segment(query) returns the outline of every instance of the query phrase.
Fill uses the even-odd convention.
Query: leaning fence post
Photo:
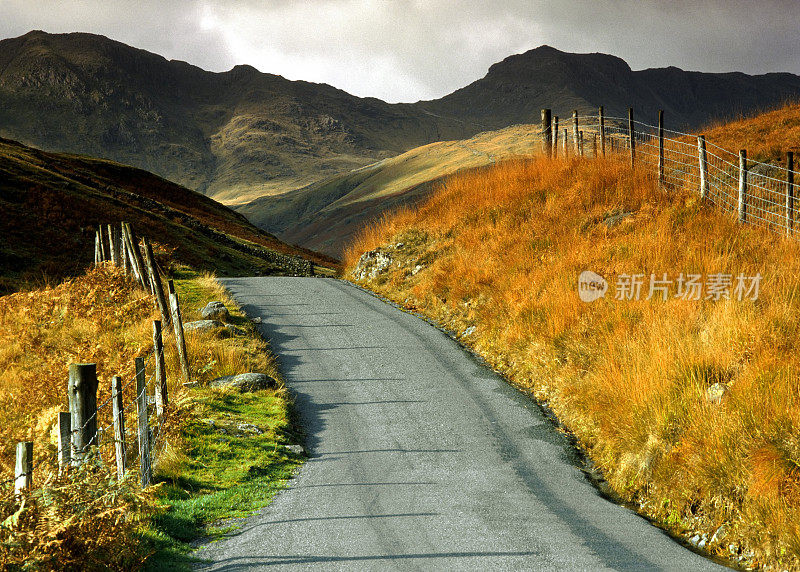
[[[146,291],[152,291],[147,282],[147,280],[144,274],[144,264],[136,238],[129,223],[125,223],[125,228],[127,233],[128,245],[133,255],[133,259],[140,283]]]
[[[152,246],[149,240],[143,236],[143,241],[145,253],[145,261],[150,279],[151,283],[151,287],[154,292],[157,305],[161,314],[164,325],[169,325],[170,321],[170,314],[164,294],[160,275],[156,266]]]
[[[665,164],[664,141],[664,132],[663,119],[664,111],[659,109],[658,116],[658,137],[659,145],[658,168],[659,183],[662,187],[665,183]]]
[[[109,259],[106,242],[106,238],[104,229],[104,225],[100,224],[98,230],[100,237],[101,262],[107,262]]]
[[[168,404],[168,395],[162,333],[162,325],[160,320],[153,320],[153,327],[154,358],[155,370],[155,401],[157,414],[159,418],[163,415],[164,411]]]
[[[24,491],[31,489],[32,480],[33,462],[33,442],[18,442],[16,449],[15,484],[15,494],[19,495]]]
[[[112,408],[115,448],[115,457],[118,479],[122,480],[125,474],[127,461],[127,452],[124,409],[122,386],[122,378],[119,376],[113,376],[112,381]]]
[[[745,148],[739,151],[739,184],[738,207],[738,220],[743,223],[746,222],[747,213],[746,206],[748,187],[747,155]]]
[[[700,196],[703,200],[707,198],[709,189],[708,169],[706,145],[706,139],[704,135],[701,135],[697,137],[698,145],[700,178]]]
[[[551,119],[551,109],[541,109],[542,135],[542,144],[544,155],[551,159],[552,155],[551,140],[552,136],[551,130],[552,128]]]
[[[74,464],[81,464],[88,448],[92,444],[97,444],[97,390],[98,382],[96,372],[96,364],[92,363],[85,364],[70,364],[69,369],[68,394],[71,424],[72,459]]]
[[[787,152],[787,180],[786,203],[786,221],[787,235],[792,235],[794,217],[793,213],[794,209],[793,202],[794,204],[794,161],[793,152]]]
[[[175,289],[173,280],[168,281],[169,298],[172,316],[172,320],[175,336],[178,354],[184,382],[190,382],[190,373],[182,320],[180,310],[179,301]]]
[[[557,158],[558,154],[559,124],[559,118],[557,115],[553,117],[552,124],[552,148],[553,158]]]
[[[573,110],[573,130],[574,148],[575,156],[580,156],[579,138],[579,118],[577,110]]]
[[[120,260],[123,271],[127,276],[129,273],[129,267],[127,253],[127,241],[124,240],[124,227],[125,223],[121,221],[120,226],[117,230],[119,233],[119,238]]]
[[[150,439],[148,416],[145,365],[144,358],[138,357],[135,360],[135,369],[137,392],[136,400],[137,404],[138,438],[140,461],[140,469],[141,483],[143,488],[148,487],[152,481],[152,471],[151,462]]]
[[[599,117],[600,139],[601,152],[604,157],[606,153],[605,121],[604,112],[604,107],[599,105]]]
[[[63,470],[69,466],[71,462],[71,412],[59,412],[58,423],[58,457],[59,469]]]
[[[633,108],[629,108],[628,115],[628,132],[630,152],[631,168],[634,168],[635,164],[635,129],[633,115]]]
[[[128,226],[123,224],[123,239],[126,244],[126,250],[132,272],[136,281],[142,284],[141,269],[137,267],[137,266],[132,243]]]

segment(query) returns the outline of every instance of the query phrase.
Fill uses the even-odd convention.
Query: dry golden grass
[[[546,401],[578,439],[618,493],[679,534],[713,533],[725,522],[728,529],[708,548],[725,557],[754,551],[748,561],[798,568],[800,549],[800,356],[796,339],[800,317],[800,245],[754,228],[743,227],[701,202],[693,192],[660,190],[646,169],[632,171],[624,159],[520,160],[451,177],[422,208],[398,212],[365,231],[345,257],[351,273],[361,253],[380,246],[401,263],[364,284],[406,306],[418,309],[459,333],[474,324],[475,332],[462,338],[512,381]],[[641,300],[613,300],[614,281],[619,274],[710,274],[719,272],[763,276],[759,300],[685,301],[676,298],[645,300],[647,283]],[[608,278],[611,288],[605,299],[586,305],[577,295],[578,274],[590,269]],[[729,390],[718,405],[708,401],[707,388],[718,381]],[[614,226],[604,222],[616,213],[632,213]]]

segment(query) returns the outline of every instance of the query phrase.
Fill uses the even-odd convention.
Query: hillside
[[[517,160],[448,177],[425,204],[399,212],[364,232],[346,258],[348,276],[362,285],[438,322],[522,389],[544,401],[601,470],[614,493],[669,530],[739,565],[796,570],[800,562],[800,449],[797,438],[800,415],[800,365],[796,332],[800,326],[800,247],[796,241],[735,223],[735,218],[701,202],[695,191],[662,191],[648,169],[631,170],[625,157],[605,159]],[[605,296],[588,304],[579,299],[579,274],[594,271],[607,281]],[[697,273],[703,289],[699,300],[680,298],[679,276]],[[730,298],[710,296],[709,281],[715,273],[731,274]],[[735,291],[740,273],[752,287],[751,277],[762,276],[758,293]],[[651,274],[661,281],[666,272],[668,284],[649,298]],[[626,280],[642,275],[641,293],[625,290]]]
[[[336,264],[330,259],[286,244],[248,223],[245,218],[207,197],[141,170],[108,161],[86,157],[43,152],[10,140],[0,139],[0,236],[0,295],[27,282],[40,282],[83,272],[93,260],[94,234],[97,225],[124,220],[131,223],[135,231],[174,251],[174,257],[187,264],[225,274],[248,273],[292,273],[300,257],[312,260],[314,264],[332,267]]]
[[[480,134],[468,140],[439,142],[413,149],[405,153],[282,195],[257,199],[235,208],[257,226],[268,229],[283,239],[339,258],[359,230],[385,213],[408,204],[413,204],[427,197],[433,183],[459,170],[493,164],[498,160],[517,155],[530,155],[539,144],[537,127],[523,125]]]
[[[297,189],[436,141],[464,139],[483,131],[539,121],[540,108],[549,107],[564,118],[574,108],[591,111],[604,104],[609,113],[621,115],[633,104],[639,118],[656,117],[656,109],[665,109],[670,127],[695,127],[713,120],[773,107],[800,95],[800,77],[789,74],[746,75],[687,72],[674,68],[634,71],[621,59],[603,54],[569,54],[544,46],[493,64],[485,77],[440,99],[409,104],[389,104],[374,98],[358,98],[330,86],[286,79],[242,64],[225,73],[212,73],[95,35],[81,33],[53,35],[38,31],[0,42],[0,135],[48,150],[99,156],[142,168],[229,204],[241,204],[259,197]]]

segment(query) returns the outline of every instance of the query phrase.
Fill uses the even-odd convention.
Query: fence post
[[[58,456],[59,470],[61,471],[68,467],[71,463],[71,412],[59,412],[58,423],[59,432],[58,437]]]
[[[70,364],[69,369],[68,394],[71,423],[72,460],[74,464],[81,464],[88,448],[92,444],[97,444],[97,390],[98,382],[96,372],[96,363]]]
[[[143,241],[145,253],[145,261],[150,278],[151,286],[155,296],[157,305],[161,314],[163,325],[169,325],[170,321],[170,314],[164,294],[160,275],[156,266],[152,246],[149,240],[143,236]]]
[[[600,136],[600,140],[601,152],[604,157],[606,154],[606,147],[605,126],[604,107],[600,105],[599,110],[599,116]]]
[[[168,395],[162,333],[162,323],[158,320],[153,320],[153,327],[154,359],[155,369],[155,398],[157,414],[159,418],[163,415],[164,411],[168,404]]]
[[[552,128],[551,121],[551,109],[541,109],[542,135],[542,140],[543,152],[548,158],[552,157],[551,141],[552,137],[551,128]]]
[[[180,310],[179,301],[174,286],[173,280],[168,281],[169,298],[172,316],[172,320],[175,336],[178,354],[184,382],[190,382],[190,373],[182,320]]]
[[[787,235],[791,236],[793,229],[793,225],[794,217],[793,213],[794,209],[794,159],[793,152],[789,151],[787,154],[787,181],[786,204],[786,221]]]
[[[147,280],[144,274],[144,264],[139,247],[134,234],[132,231],[130,224],[126,223],[125,227],[129,243],[128,245],[133,254],[132,258],[141,284],[144,289],[152,292],[147,282]]]
[[[129,264],[135,279],[137,281],[141,284],[140,269],[136,265],[136,261],[134,255],[132,244],[127,226],[123,226],[123,239],[126,244],[126,252],[129,260]]]
[[[564,158],[568,158],[569,153],[568,148],[568,131],[565,127],[564,131],[563,142],[563,148]]]
[[[97,267],[102,260],[102,256],[100,242],[101,241],[100,236],[99,229],[95,235],[95,243],[94,262],[94,266]]]
[[[149,426],[148,419],[147,396],[146,386],[145,363],[144,358],[138,357],[135,360],[135,369],[137,392],[136,400],[137,404],[138,438],[140,461],[140,474],[142,487],[146,488],[152,483],[152,475]]]
[[[746,208],[748,179],[747,162],[747,158],[746,149],[739,150],[739,184],[738,207],[738,220],[743,223],[746,222],[747,213]]]
[[[100,237],[101,262],[106,262],[109,260],[107,248],[106,243],[106,238],[104,229],[104,225],[100,224],[98,230]]]
[[[553,117],[552,126],[552,146],[553,158],[557,158],[558,154],[559,132],[559,118],[557,115]]]
[[[122,378],[119,376],[112,376],[112,409],[115,447],[115,457],[118,479],[122,480],[125,474],[127,461],[127,448],[125,438],[125,423],[124,408],[122,386]]]
[[[16,449],[15,484],[15,494],[19,495],[24,491],[31,489],[32,480],[33,462],[33,442],[18,442]]]
[[[635,130],[633,114],[633,108],[629,108],[628,115],[628,131],[630,152],[631,168],[634,168],[635,164]]]
[[[665,183],[665,164],[664,141],[664,130],[663,119],[664,111],[659,109],[658,116],[658,136],[659,146],[658,169],[659,183],[662,187]]]
[[[573,132],[574,148],[575,156],[580,156],[579,137],[579,118],[577,110],[573,110]]]
[[[707,198],[709,189],[708,168],[706,145],[706,139],[704,135],[701,135],[697,137],[698,145],[700,178],[700,194],[701,200],[705,200]]]
[[[127,252],[127,241],[124,240],[124,227],[125,223],[123,221],[117,230],[119,234],[120,262],[123,270],[126,275],[130,274],[129,273],[129,268]]]
[[[118,245],[119,237],[117,236],[116,229],[112,224],[107,224],[107,231],[109,243],[110,260],[115,266],[119,266],[119,252]]]

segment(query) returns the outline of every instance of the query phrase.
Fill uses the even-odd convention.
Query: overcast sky
[[[172,59],[181,59],[211,71],[225,71],[237,64],[250,64],[262,71],[297,79],[328,83],[359,96],[375,96],[391,102],[438,98],[483,76],[491,64],[544,43],[565,51],[610,53],[623,58],[635,69],[673,65],[693,71],[800,72],[800,3],[795,0],[659,0],[497,0],[493,1],[393,0],[0,0],[0,38],[15,37],[37,28],[52,33],[79,31],[98,33]]]

